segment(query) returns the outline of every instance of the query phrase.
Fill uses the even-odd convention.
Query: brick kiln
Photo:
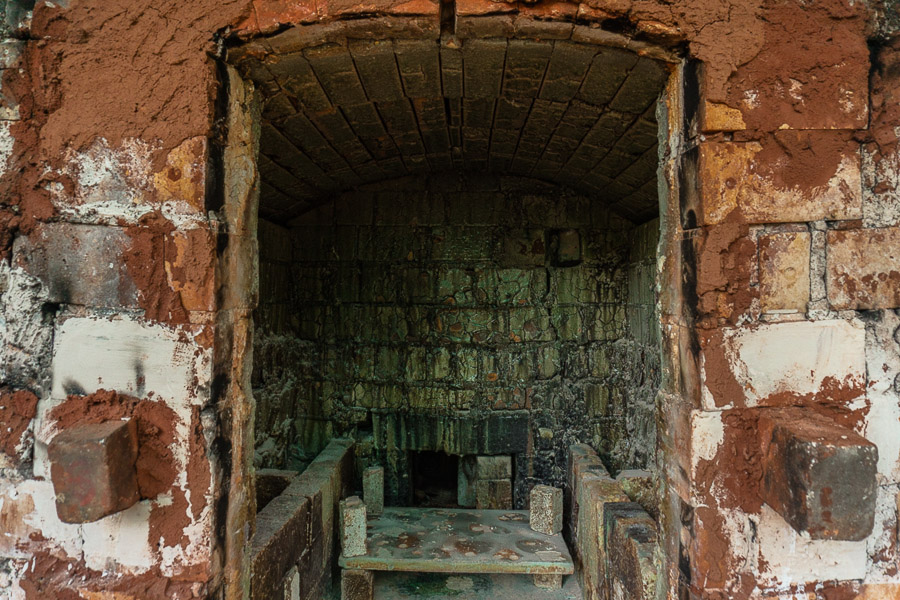
[[[143,3],[6,0],[0,9],[0,599],[321,599],[339,593],[339,565],[345,566],[345,598],[453,596],[620,598],[899,598],[900,476],[900,14],[895,1],[615,0],[514,2],[499,0],[243,0]],[[455,538],[454,576],[372,578],[385,565],[366,553],[373,543],[397,544],[392,559],[416,563],[418,529],[462,528],[473,534],[509,528],[512,538]],[[363,547],[341,554],[342,527],[366,525]],[[488,553],[500,579],[472,571]]]

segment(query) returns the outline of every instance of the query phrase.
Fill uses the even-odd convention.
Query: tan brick
[[[810,234],[806,232],[790,232],[762,236],[759,241],[759,271],[761,308],[765,312],[786,310],[805,311],[810,293]]]
[[[807,151],[791,154],[778,148],[775,140],[767,141],[765,147],[759,142],[734,143],[711,142],[700,145],[699,176],[704,224],[719,224],[737,211],[743,221],[751,223],[768,223],[859,219],[862,215],[862,198],[858,144],[851,141],[835,143],[836,134],[786,132],[781,136],[795,135],[789,141],[796,143],[802,135]],[[823,181],[821,185],[794,185],[792,180],[799,169],[814,172],[818,163],[826,170],[815,175]]]
[[[561,489],[544,485],[537,485],[530,492],[530,526],[532,530],[548,535],[553,535],[562,531],[563,521],[563,502]]]
[[[828,231],[827,236],[827,298],[834,309],[880,309],[900,307],[900,228],[880,228],[874,229]]]
[[[721,103],[710,102],[708,100],[703,103],[700,113],[700,129],[705,132],[728,131],[737,131],[747,129],[743,120],[741,111]]]

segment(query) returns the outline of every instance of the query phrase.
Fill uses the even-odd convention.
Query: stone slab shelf
[[[530,530],[528,511],[401,508],[386,508],[381,516],[368,519],[367,553],[358,557],[340,557],[340,564],[344,569],[465,574],[494,573],[545,575],[568,575],[574,573],[573,561],[561,534],[545,535]]]

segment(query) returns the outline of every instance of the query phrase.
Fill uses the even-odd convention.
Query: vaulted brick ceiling
[[[657,128],[654,109],[668,73],[664,64],[622,49],[559,41],[516,39],[472,39],[450,43],[433,40],[360,40],[312,47],[293,54],[266,57],[253,71],[265,97],[259,163],[262,179],[261,216],[284,222],[329,199],[336,193],[361,184],[416,174],[453,170],[486,171],[523,176],[559,183],[589,196],[638,224],[657,215]]]

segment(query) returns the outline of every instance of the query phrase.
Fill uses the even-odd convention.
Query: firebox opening
[[[413,497],[413,505],[422,507],[459,508],[457,486],[459,457],[441,452],[433,452],[427,451],[417,452],[410,452],[410,461]]]

